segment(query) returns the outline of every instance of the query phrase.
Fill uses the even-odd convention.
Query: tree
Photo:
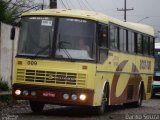
[[[16,24],[19,20],[21,14],[28,11],[33,10],[37,10],[41,8],[41,5],[33,2],[32,0],[26,0],[28,1],[24,0],[0,0],[0,21],[8,24]]]
[[[5,1],[1,0],[0,3],[0,21],[11,24],[12,23],[16,20],[16,17],[15,17],[17,13],[18,9],[18,7],[17,6],[11,7],[9,7],[10,1]]]

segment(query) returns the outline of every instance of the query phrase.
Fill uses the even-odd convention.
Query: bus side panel
[[[100,105],[102,96],[102,91],[106,81],[109,83],[109,89],[110,87],[109,94],[109,105],[112,105],[126,103],[138,101],[140,86],[143,81],[144,89],[144,98],[146,99],[150,98],[151,90],[151,86],[153,70],[153,66],[154,61],[153,58],[138,56],[128,54],[124,53],[114,52],[110,51],[108,59],[104,63],[97,66],[97,77],[95,87],[95,92],[97,95],[95,94],[95,100],[97,96],[97,103],[99,105]],[[147,63],[145,62],[149,62],[150,67]],[[143,65],[144,63],[144,67],[143,69]]]
[[[143,90],[144,95],[143,98],[144,100],[152,98],[151,97],[151,90],[153,78],[154,70],[154,58],[150,57],[151,58],[147,57],[143,56],[144,57],[140,56],[137,56],[136,59],[136,65],[138,66],[140,74],[142,78],[142,80],[144,87],[144,92]]]
[[[137,68],[135,64],[130,62],[129,60],[124,60],[120,62],[120,63],[117,67],[114,75],[113,76],[111,88],[110,97],[110,104],[118,104],[130,102],[137,101],[138,99],[138,92],[139,86],[141,79],[142,79],[140,75],[132,73],[138,72]]]
[[[151,89],[152,85],[153,77],[152,75],[143,75],[144,87],[144,97],[143,95],[144,100],[150,99],[151,97]]]

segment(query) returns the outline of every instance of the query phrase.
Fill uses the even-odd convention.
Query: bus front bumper
[[[25,100],[36,101],[45,103],[49,104],[66,105],[84,106],[92,106],[93,104],[93,102],[94,90],[85,89],[75,88],[70,88],[58,87],[44,86],[34,85],[14,84],[13,87],[12,93],[13,97],[17,100]]]

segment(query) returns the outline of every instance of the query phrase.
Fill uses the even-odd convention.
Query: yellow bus
[[[20,31],[17,55],[15,59],[13,92],[12,93],[15,99],[20,100],[30,100],[30,106],[33,112],[38,112],[42,111],[45,104],[65,105],[93,107],[98,114],[103,114],[106,106],[129,103],[136,106],[140,106],[142,102],[142,99],[149,99],[151,96],[151,84],[153,79],[154,69],[154,31],[152,27],[136,23],[124,22],[100,13],[90,11],[57,9],[49,9],[45,10],[29,12],[22,14],[20,26]]]

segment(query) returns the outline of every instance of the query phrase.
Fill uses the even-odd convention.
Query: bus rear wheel
[[[155,93],[152,93],[151,99],[152,98],[156,97],[155,96]]]
[[[138,101],[134,102],[133,105],[135,107],[140,107],[142,105],[143,95],[143,87],[141,86],[139,93]]]
[[[32,112],[37,113],[38,113],[42,112],[45,104],[40,102],[34,101],[30,101],[30,105]]]

